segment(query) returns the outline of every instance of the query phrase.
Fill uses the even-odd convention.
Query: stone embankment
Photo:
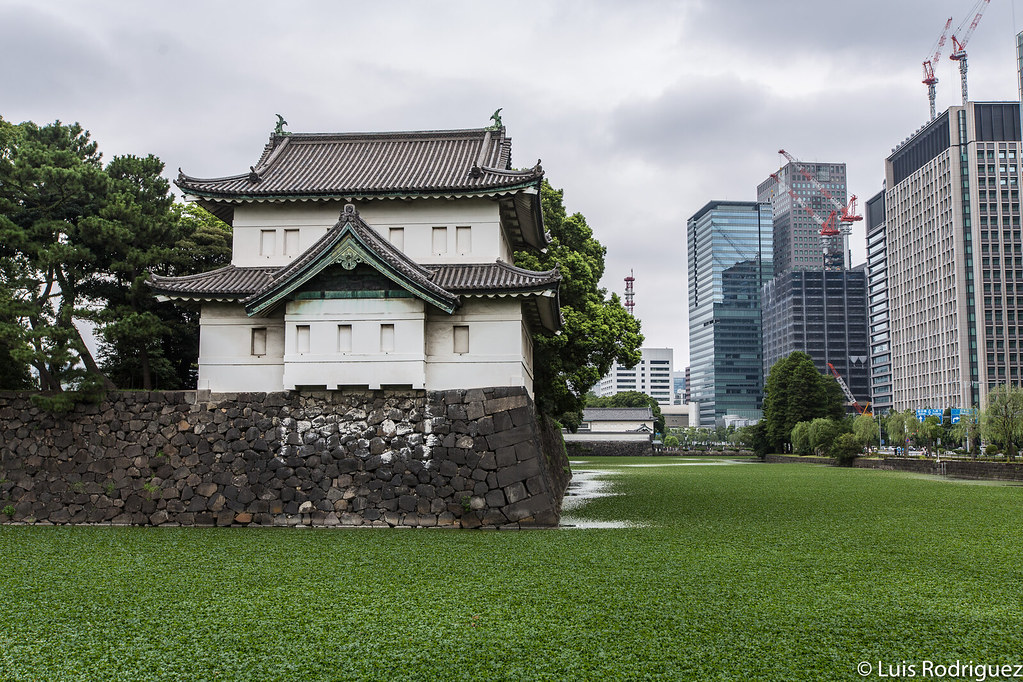
[[[853,467],[909,472],[963,479],[990,480],[1023,481],[1023,464],[965,460],[945,459],[886,458],[882,459],[859,458],[854,461]],[[831,458],[787,455],[768,455],[765,461],[777,463],[793,462],[823,465],[835,465],[837,461]]]
[[[532,401],[522,388],[500,387],[459,391],[361,391],[224,395],[209,401],[197,401],[194,392],[112,392],[101,405],[83,405],[67,415],[52,415],[33,405],[26,393],[0,393],[0,521],[49,524],[390,526],[488,528],[557,526],[570,472],[559,432],[537,419]]]

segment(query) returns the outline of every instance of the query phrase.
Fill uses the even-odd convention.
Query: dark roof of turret
[[[176,183],[184,192],[200,197],[234,199],[269,197],[317,197],[350,198],[369,196],[415,196],[454,193],[491,193],[502,190],[512,190],[539,183],[544,173],[539,164],[527,170],[513,170],[511,166],[511,139],[501,130],[475,129],[436,131],[369,133],[301,133],[272,135],[259,161],[247,172],[222,178],[200,178],[180,173]]]

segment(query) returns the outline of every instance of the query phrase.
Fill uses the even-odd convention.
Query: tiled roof
[[[560,283],[561,277],[557,270],[538,272],[526,270],[501,262],[483,264],[451,264],[418,266],[427,271],[431,283],[452,294],[486,294],[506,292],[529,292],[554,288]],[[151,276],[150,285],[157,293],[172,297],[205,298],[245,298],[257,293],[282,277],[284,267],[241,267],[231,265],[208,272],[182,277]]]
[[[451,193],[486,193],[538,184],[543,175],[540,165],[524,171],[511,170],[511,141],[502,128],[498,130],[476,129],[437,131],[377,133],[298,133],[272,136],[259,161],[249,172],[227,177],[203,179],[180,173],[176,183],[185,193],[207,198],[242,199],[265,197],[321,197],[352,198],[366,196],[416,196]]]
[[[478,264],[461,264],[427,265],[423,266],[433,272],[433,281],[446,290],[463,294],[478,293],[534,291],[558,286],[562,276],[556,269],[544,272],[536,272],[520,268],[500,261],[494,263]]]
[[[654,419],[651,407],[643,408],[584,408],[583,412],[582,421],[586,422],[597,421],[651,421]]]
[[[149,284],[156,294],[171,298],[183,298],[203,300],[241,298],[259,290],[271,282],[273,274],[281,268],[274,267],[239,267],[230,265],[218,269],[199,274],[177,277],[150,275]]]

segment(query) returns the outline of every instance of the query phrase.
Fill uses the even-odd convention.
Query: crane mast
[[[928,86],[928,93],[930,109],[930,120],[933,121],[936,117],[936,86],[938,79],[934,73],[934,65],[939,63],[941,53],[948,36],[949,30],[954,19],[950,16],[945,23],[944,29],[932,50],[932,56],[923,62],[923,73],[924,77],[922,83]]]
[[[967,72],[968,68],[966,46],[980,21],[988,5],[991,0],[978,0],[971,12],[974,16],[970,24],[966,27],[965,20],[952,35],[953,48],[949,58],[959,62],[959,66],[961,78],[962,102],[965,107],[968,101]]]
[[[821,227],[820,235],[823,254],[824,270],[841,270],[844,262],[840,237],[841,231],[836,227],[837,211],[832,211],[829,217],[825,220],[803,201],[801,197],[782,180],[779,173],[774,173],[770,175],[777,183],[780,191],[788,193],[792,200],[811,216],[814,221]]]
[[[833,375],[836,379],[847,398],[858,414],[864,414],[865,410],[857,401],[843,378],[835,368],[832,363],[828,362],[827,364]]]
[[[778,152],[793,164],[797,171],[821,193],[838,213],[839,228],[843,234],[849,234],[851,230],[851,223],[862,220],[862,216],[856,214],[856,205],[857,199],[856,195],[852,195],[848,204],[844,205],[835,198],[800,161],[783,149]]]

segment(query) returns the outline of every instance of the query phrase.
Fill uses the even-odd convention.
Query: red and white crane
[[[836,226],[837,212],[833,210],[825,221],[819,214],[806,204],[800,196],[782,180],[778,173],[773,173],[769,176],[774,178],[778,185],[780,191],[788,193],[792,200],[811,216],[811,217],[821,228],[820,234],[823,253],[824,268],[828,270],[841,270],[844,263],[844,257],[840,238],[841,232]]]
[[[866,409],[858,403],[845,381],[835,368],[832,363],[828,362],[827,364],[833,375],[836,379],[847,398],[858,414],[864,414],[866,410],[870,407],[869,401]]]
[[[843,234],[848,234],[850,230],[850,223],[864,219],[861,215],[856,215],[856,205],[857,199],[856,195],[852,195],[848,204],[844,205],[835,198],[800,161],[783,149],[779,149],[779,153],[792,163],[798,172],[821,193],[838,213],[839,227]]]
[[[968,103],[967,75],[967,60],[966,45],[972,36],[988,5],[991,0],[978,0],[970,12],[973,16],[971,23],[967,27],[965,19],[952,35],[953,48],[949,58],[959,63],[961,77],[962,99],[963,107]]]
[[[945,24],[944,29],[931,52],[932,56],[923,62],[923,73],[924,77],[922,83],[928,86],[928,93],[930,108],[930,121],[936,118],[936,86],[938,79],[934,73],[934,65],[939,63],[941,53],[948,36],[949,31],[953,21],[953,17],[949,17]]]

